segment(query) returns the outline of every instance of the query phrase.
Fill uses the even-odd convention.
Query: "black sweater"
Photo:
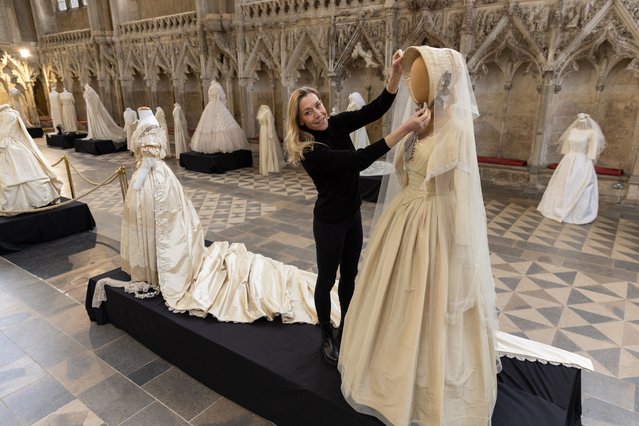
[[[344,112],[328,118],[328,129],[323,131],[305,130],[312,134],[318,143],[314,144],[312,149],[304,152],[303,166],[313,181],[318,192],[313,215],[322,222],[334,223],[346,218],[355,213],[361,205],[361,198],[359,188],[359,172],[367,168],[376,160],[389,151],[384,138],[364,148],[355,150],[350,137],[350,133],[382,117],[392,105],[395,95],[384,90],[379,97],[359,110],[350,112]]]

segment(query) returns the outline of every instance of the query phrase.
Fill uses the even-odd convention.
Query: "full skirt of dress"
[[[561,222],[575,224],[586,224],[595,220],[597,216],[599,199],[596,173],[593,162],[582,152],[569,152],[563,157],[552,176],[537,209],[546,217]]]
[[[190,147],[193,151],[208,154],[221,152],[224,153],[230,153],[239,150],[249,150],[250,148],[245,134],[226,107],[218,101],[208,103],[203,112],[190,142]]]
[[[57,200],[60,196],[59,190],[49,176],[44,172],[43,167],[38,160],[23,144],[9,136],[0,139],[0,210],[6,211],[31,209],[45,206]]]
[[[487,320],[479,303],[462,313],[454,323],[449,322],[446,311],[449,286],[447,254],[454,234],[448,217],[438,217],[438,203],[448,203],[451,210],[455,205],[454,195],[428,193],[423,190],[423,176],[409,168],[409,183],[390,204],[375,227],[346,319],[338,367],[342,376],[342,391],[347,402],[358,411],[375,416],[387,424],[400,425],[484,425],[489,423],[496,392],[496,371],[494,350],[489,336]]]

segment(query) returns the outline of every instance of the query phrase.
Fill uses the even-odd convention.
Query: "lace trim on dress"
[[[160,294],[159,289],[145,282],[123,281],[110,278],[102,278],[96,283],[92,300],[92,308],[99,308],[103,301],[107,301],[105,286],[107,285],[118,288],[124,288],[125,292],[130,293],[135,293],[135,297],[143,299],[146,298],[151,298]]]

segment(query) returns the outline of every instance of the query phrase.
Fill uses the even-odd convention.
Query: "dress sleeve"
[[[333,116],[332,123],[342,128],[348,133],[350,133],[360,128],[381,118],[391,107],[395,98],[395,94],[391,94],[385,88],[380,95],[373,101],[365,105],[361,109],[354,111],[347,111]]]
[[[368,167],[376,160],[389,151],[389,147],[383,138],[375,143],[355,151],[349,150],[333,150],[320,143],[315,144],[312,149],[304,154],[305,158],[301,161],[308,172],[326,172],[362,171]]]

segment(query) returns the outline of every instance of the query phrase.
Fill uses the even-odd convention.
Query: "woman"
[[[376,100],[356,111],[349,111],[329,117],[315,89],[305,87],[294,90],[288,102],[287,133],[285,141],[289,162],[294,165],[301,163],[315,184],[318,194],[313,213],[313,232],[315,240],[318,274],[314,297],[321,333],[321,353],[328,364],[336,365],[339,355],[338,343],[334,336],[329,319],[331,309],[330,292],[335,283],[337,268],[341,268],[338,291],[342,316],[340,330],[353,293],[355,279],[363,240],[360,210],[359,173],[385,154],[407,134],[425,127],[429,120],[429,112],[423,109],[415,113],[387,137],[356,151],[350,139],[350,133],[382,117],[390,107],[395,97],[402,72],[401,60],[403,51],[399,50],[392,57],[392,72],[386,88]]]
[[[0,108],[0,212],[4,212],[4,215],[16,214],[11,211],[28,210],[45,206],[58,200],[61,192],[62,183],[40,151],[29,134],[18,112],[5,103]]]
[[[390,202],[374,228],[345,326],[338,368],[342,377],[342,391],[347,401],[358,411],[373,415],[388,424],[469,425],[489,424],[496,397],[496,360],[493,341],[496,321],[495,298],[487,241],[486,222],[475,150],[473,120],[478,113],[464,58],[457,51],[420,46],[406,49],[403,64],[409,92],[415,102],[433,105],[432,124],[415,138],[398,145],[396,167],[403,188]]]

